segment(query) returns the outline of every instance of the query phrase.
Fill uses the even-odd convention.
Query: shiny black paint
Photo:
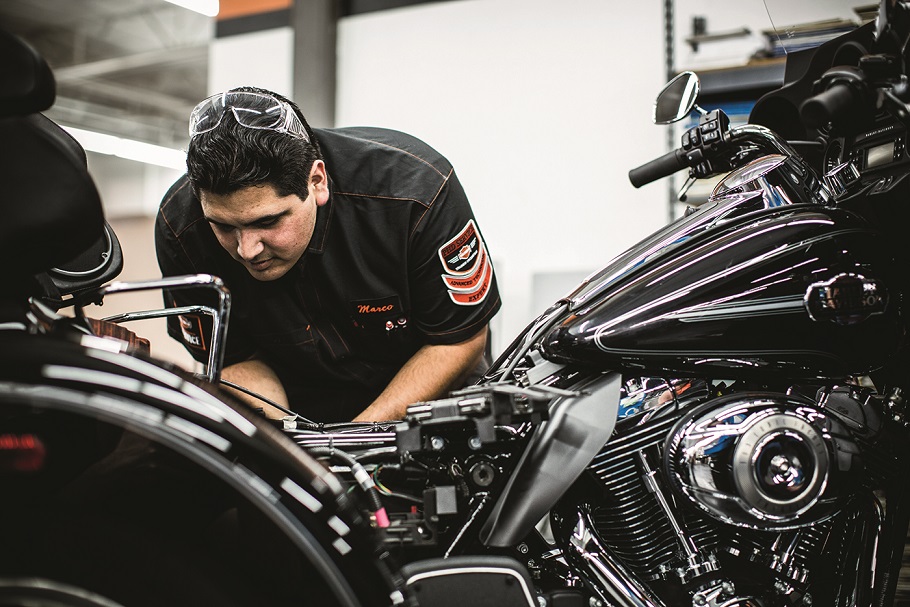
[[[747,213],[691,229],[697,218],[668,227],[659,239],[667,245],[643,256],[653,244],[654,236],[628,252],[572,296],[572,314],[551,330],[542,342],[548,359],[616,368],[620,365],[660,372],[728,377],[751,377],[772,370],[777,378],[838,378],[851,373],[864,373],[880,365],[899,348],[902,332],[895,301],[884,312],[851,325],[812,321],[802,301],[809,286],[847,272],[893,284],[891,261],[882,249],[881,236],[858,216],[848,211],[814,205],[790,205]]]

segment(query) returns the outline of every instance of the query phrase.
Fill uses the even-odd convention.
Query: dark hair
[[[289,104],[301,121],[311,142],[283,133],[262,129],[252,129],[239,125],[230,111],[225,112],[220,124],[212,130],[193,137],[190,141],[187,154],[187,173],[195,196],[202,190],[221,195],[229,194],[245,187],[271,184],[280,196],[296,195],[306,199],[309,176],[314,161],[323,157],[314,133],[297,105],[280,95],[268,90],[252,87],[241,87],[230,90],[267,94]]]

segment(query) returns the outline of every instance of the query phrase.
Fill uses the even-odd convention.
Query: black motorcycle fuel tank
[[[890,302],[888,288],[893,283],[891,262],[876,231],[853,212],[809,203],[770,207],[757,196],[741,195],[709,202],[710,207],[669,226],[628,251],[570,295],[570,314],[543,338],[544,355],[553,361],[630,368],[692,376],[753,377],[768,371],[789,379],[835,378],[874,370],[899,348],[903,334],[896,298]]]

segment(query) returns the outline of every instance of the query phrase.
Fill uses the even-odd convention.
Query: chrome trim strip
[[[515,570],[506,568],[487,566],[480,566],[476,567],[470,567],[446,569],[437,570],[415,574],[406,580],[406,585],[409,586],[424,579],[449,575],[470,574],[492,574],[507,575],[513,577],[519,584],[528,603],[529,607],[538,607],[536,600],[534,600],[524,578]]]

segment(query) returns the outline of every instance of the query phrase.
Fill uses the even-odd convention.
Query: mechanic
[[[203,100],[191,113],[187,171],[168,191],[161,203],[154,230],[158,260],[163,276],[206,272],[223,278],[233,297],[222,377],[251,390],[318,422],[400,420],[408,404],[440,397],[481,373],[487,367],[488,324],[501,305],[490,256],[465,194],[448,160],[420,140],[399,132],[376,128],[312,129],[295,103],[264,89],[241,87]],[[188,314],[169,318],[168,330],[198,361],[206,361],[211,337],[210,319]],[[187,290],[164,294],[168,306],[200,304],[200,295]],[[282,417],[286,413],[240,394],[270,417]]]

